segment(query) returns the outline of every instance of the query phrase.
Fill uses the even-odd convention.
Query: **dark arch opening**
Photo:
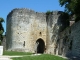
[[[43,40],[41,38],[36,41],[37,47],[37,53],[44,53],[45,48],[45,44]]]

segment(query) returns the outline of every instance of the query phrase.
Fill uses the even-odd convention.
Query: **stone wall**
[[[47,53],[52,54],[58,54],[57,47],[57,42],[59,39],[59,34],[62,30],[64,27],[63,20],[62,22],[63,19],[61,15],[63,12],[61,11],[53,11],[53,13],[48,16],[46,20],[47,20],[47,35],[48,33],[47,42],[47,46],[48,44],[47,49]]]
[[[27,51],[30,52],[35,52],[35,45],[36,41],[40,38],[44,40],[46,46],[46,28],[47,24],[46,23],[46,17],[44,13],[39,13],[32,10],[26,9],[14,9],[8,14],[7,19],[7,30],[6,34],[7,38],[7,49],[9,50],[20,49],[24,49],[27,53]]]
[[[64,28],[66,29],[64,30],[63,31],[59,33],[59,39],[57,43],[58,55],[67,56],[71,55],[72,48],[71,50],[72,44],[71,46],[72,41],[70,37],[71,31],[70,27],[66,27],[68,28]]]
[[[60,17],[62,16],[60,15],[64,12],[59,11],[55,11],[51,14],[47,16],[46,13],[39,13],[32,10],[26,9],[14,9],[8,14],[7,19],[7,26],[6,24],[7,28],[7,32],[6,34],[8,43],[7,41],[7,49],[10,50],[18,49],[16,50],[21,49],[21,50],[24,49],[26,51],[34,52],[35,50],[35,45],[36,41],[40,38],[44,40],[45,44],[46,52],[47,53],[51,54],[50,53],[56,54],[55,51],[57,49],[55,49],[57,45],[57,42],[59,33],[64,26],[62,20],[64,19]]]
[[[80,30],[79,25],[80,27],[80,21],[68,27],[67,28],[67,23],[64,21],[66,20],[62,15],[63,12],[59,11],[53,11],[52,14],[46,15],[46,13],[39,13],[29,9],[14,9],[8,14],[7,18],[7,22],[6,39],[7,41],[6,46],[8,50],[24,51],[29,52],[33,52],[33,53],[35,52],[35,48],[36,42],[40,39],[42,39],[45,45],[44,49],[43,50],[46,48],[46,49],[45,53],[57,55],[68,56],[79,56],[80,58],[80,36],[79,38],[80,34]]]
[[[3,39],[1,43],[2,47],[3,45],[3,50],[6,50],[6,36],[4,34]]]
[[[59,49],[58,50],[59,50],[59,54],[63,55],[63,56],[67,56],[67,57],[73,57],[73,56],[77,56],[80,57],[80,21],[76,23],[73,24],[72,26],[68,27],[66,29],[60,33],[60,35],[59,36],[61,36],[59,37]],[[62,51],[61,51],[61,48],[62,48]],[[62,41],[62,44],[61,41]],[[62,47],[63,47],[63,48]]]
[[[53,43],[55,43],[55,41],[52,43],[52,45],[49,48],[50,52],[52,51],[53,52],[55,50],[55,47],[54,46],[58,46],[56,47],[56,51],[55,51],[56,52],[55,54],[57,54],[57,55],[67,56],[67,57],[73,57],[73,56],[77,56],[80,57],[80,21],[79,22],[73,24],[72,26],[69,26],[69,27],[65,28],[65,30],[62,31],[62,32],[59,32],[59,29],[55,30],[57,32],[57,30],[58,30],[58,33],[55,34],[55,32],[54,33],[56,37],[53,38],[54,40],[58,40],[56,41],[56,45],[54,44]],[[55,38],[57,37],[57,39],[54,39]],[[52,48],[50,48],[52,46]],[[54,54],[54,53],[51,53]],[[54,48],[52,49],[52,48]]]
[[[72,45],[72,52],[73,56],[79,56],[80,58],[80,21],[76,23],[71,26],[71,33]]]

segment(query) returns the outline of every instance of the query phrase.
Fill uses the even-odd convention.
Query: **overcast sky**
[[[0,0],[0,17],[4,18],[5,22],[4,24],[3,22],[3,26],[6,33],[6,18],[8,14],[12,9],[17,8],[28,8],[38,12],[45,12],[49,10],[52,11],[58,10],[59,11],[64,11],[64,8],[62,7],[60,7],[59,2],[59,0]]]

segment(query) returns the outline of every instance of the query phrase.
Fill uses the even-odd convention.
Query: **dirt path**
[[[33,56],[40,55],[42,54],[32,54],[34,55],[29,55],[17,56],[5,56],[7,55],[0,56],[0,60],[13,60],[9,58],[18,57],[29,56]]]
[[[13,60],[11,59],[9,58],[16,57],[23,57],[21,56],[0,56],[0,60]]]

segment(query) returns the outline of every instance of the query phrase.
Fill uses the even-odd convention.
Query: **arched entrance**
[[[37,47],[36,52],[39,53],[44,53],[45,47],[45,43],[44,42],[41,38],[36,41]]]

